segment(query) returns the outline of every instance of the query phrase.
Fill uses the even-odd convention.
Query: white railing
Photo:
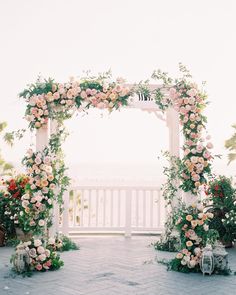
[[[80,186],[71,188],[65,196],[64,203],[64,210],[60,222],[61,231],[66,234],[97,233],[122,233],[129,237],[133,233],[159,233],[163,231],[165,216],[165,207],[161,192],[160,187],[156,186],[139,186],[87,185]]]

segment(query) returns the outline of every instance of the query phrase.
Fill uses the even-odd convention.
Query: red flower
[[[17,189],[17,186],[14,180],[12,180],[14,179],[10,180],[8,188],[9,191],[13,191]]]
[[[21,191],[17,191],[17,192],[13,194],[13,198],[19,198],[20,192]]]
[[[215,185],[214,188],[216,191],[219,190],[219,186],[217,185]]]

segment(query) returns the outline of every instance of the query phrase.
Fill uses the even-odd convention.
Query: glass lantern
[[[181,242],[180,233],[175,229],[173,229],[169,237],[170,237],[169,246],[169,248],[171,248],[174,247],[175,251],[180,251],[181,249]],[[172,247],[171,246],[170,244],[172,244]]]
[[[26,250],[24,246],[25,245],[19,244],[16,249],[15,256],[14,254],[13,264],[15,269],[18,273],[22,273],[26,270],[28,265],[29,265],[30,261],[30,259],[29,255]]]
[[[225,247],[222,243],[218,242],[215,246],[213,251],[214,259],[215,268],[219,270],[224,270],[228,269],[228,253],[225,249]]]
[[[203,247],[202,254],[202,255],[200,263],[200,268],[203,274],[203,275],[207,274],[211,275],[213,273],[214,267],[214,257],[211,244],[210,246],[208,243],[204,249]]]

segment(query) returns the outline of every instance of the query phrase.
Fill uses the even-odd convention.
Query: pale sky
[[[112,69],[113,77],[122,76],[129,82],[135,82],[149,78],[153,70],[160,68],[175,75],[177,71],[178,63],[181,62],[188,66],[197,81],[207,81],[210,104],[206,113],[208,117],[208,129],[215,147],[214,152],[223,155],[222,160],[215,163],[216,173],[235,174],[236,162],[228,166],[223,142],[232,134],[231,125],[236,122],[235,72],[236,66],[235,54],[236,50],[235,30],[236,26],[236,0],[200,0],[196,1],[190,0],[85,0],[10,0],[6,1],[0,0],[0,66],[1,96],[0,121],[5,120],[9,123],[9,130],[26,127],[26,122],[22,119],[25,105],[17,96],[27,83],[34,82],[38,75],[54,77],[57,81],[66,81],[71,76],[79,76],[83,71],[90,70],[95,73]],[[157,158],[161,150],[168,147],[166,126],[154,116],[137,110],[124,110],[109,117],[100,118],[100,114],[93,112],[87,116],[74,118],[67,123],[71,134],[65,146],[68,162],[83,163],[145,163],[151,167],[153,173],[161,165]],[[11,149],[2,146],[3,152],[6,158],[19,162],[33,137],[28,137]]]

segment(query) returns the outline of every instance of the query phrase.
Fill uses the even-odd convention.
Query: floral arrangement
[[[57,235],[55,239],[55,243],[57,250],[62,252],[72,250],[78,250],[79,248],[77,244],[68,237],[62,234],[58,235]]]
[[[215,216],[210,225],[211,228],[216,230],[219,232],[220,238],[223,243],[228,245],[232,245],[232,242],[236,237],[236,189],[233,187],[231,179],[224,176],[220,176],[212,179],[206,188],[207,202],[208,211],[213,212]]]
[[[190,206],[190,207],[180,210],[179,217],[176,223],[176,228],[179,230],[180,234],[181,243],[183,248],[169,264],[169,268],[176,271],[187,272],[195,272],[201,270],[199,265],[202,249],[206,244],[208,238],[209,224],[214,216],[212,212],[203,212],[204,207],[200,202],[199,204]]]
[[[127,101],[130,95],[130,90],[122,85],[123,80],[119,79],[115,82],[109,82],[110,75],[106,74],[105,76],[93,77],[86,77],[79,80],[72,79],[66,83],[58,83],[51,79],[45,80],[38,79],[36,83],[31,85],[20,94],[20,97],[24,97],[27,103],[26,114],[26,118],[29,122],[31,129],[36,128],[40,128],[46,125],[49,118],[56,118],[59,120],[63,120],[72,116],[73,112],[77,109],[87,109],[91,107],[95,107],[101,109],[107,109],[110,111],[113,109],[117,109],[124,105],[127,105]]]
[[[152,77],[163,81],[165,87],[168,91],[168,97],[162,93],[160,89],[156,92],[156,102],[160,109],[164,111],[171,105],[179,113],[179,121],[183,128],[184,141],[183,148],[184,155],[181,161],[181,176],[182,184],[179,186],[186,192],[192,192],[193,194],[197,194],[199,186],[207,182],[206,178],[211,172],[211,165],[212,155],[210,151],[213,147],[209,135],[205,137],[203,135],[203,131],[205,128],[206,118],[202,113],[207,104],[207,98],[206,93],[202,91],[198,88],[197,84],[193,83],[191,79],[192,77],[184,66],[180,65],[180,69],[183,73],[183,77],[174,80],[166,75],[168,74],[159,71],[154,73]]]
[[[29,180],[25,187],[25,192],[21,199],[21,209],[19,213],[16,217],[15,223],[18,223],[24,232],[42,233],[44,231],[45,225],[49,225],[50,221],[50,212],[57,188],[57,182],[55,176],[55,169],[54,164],[56,160],[56,156],[46,147],[42,152],[35,152],[31,149],[29,149],[23,161],[27,169],[27,173]]]
[[[21,203],[21,199],[24,194],[25,190],[25,188],[29,180],[28,176],[23,174],[15,177],[16,178],[11,178],[2,182],[3,183],[1,184],[5,186],[5,190],[0,192],[0,222],[4,227],[6,231],[6,233],[7,239],[14,238],[15,236],[15,221],[17,220],[17,216],[19,215]]]
[[[20,243],[16,248],[16,254],[18,250],[19,249],[23,247],[29,259],[28,258],[28,263],[27,267],[25,271],[28,272],[36,271],[43,272],[49,270],[56,270],[63,266],[64,264],[60,257],[56,251],[58,246],[55,242],[54,238],[49,239],[46,241],[39,239],[32,238],[31,240],[23,243]],[[15,256],[13,254],[12,261],[14,263]]]

